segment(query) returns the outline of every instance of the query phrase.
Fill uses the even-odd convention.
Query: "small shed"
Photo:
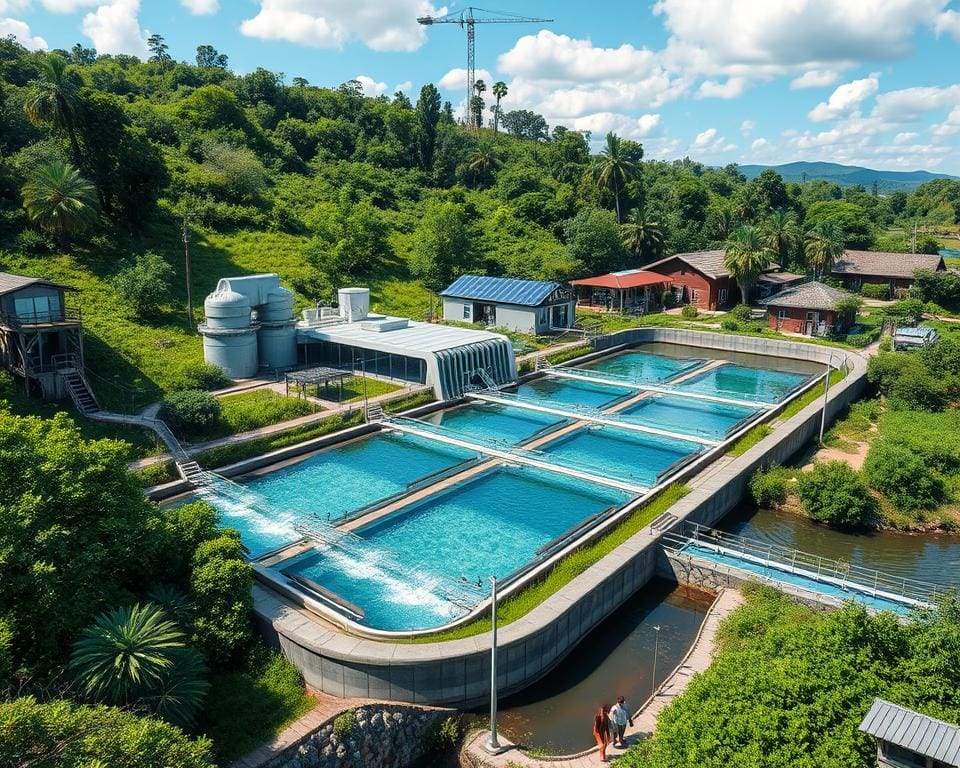
[[[907,350],[921,348],[934,343],[938,340],[939,335],[935,329],[924,326],[910,327],[902,326],[896,328],[893,334],[893,345],[895,350]]]
[[[647,312],[659,305],[661,292],[669,285],[669,279],[662,274],[644,269],[631,269],[570,281],[576,293],[577,304],[598,310],[619,312],[638,311]]]
[[[877,742],[877,764],[884,768],[955,768],[960,765],[960,727],[875,697],[870,709],[859,726],[859,730],[874,737]]]
[[[539,335],[572,327],[575,321],[575,301],[570,287],[557,282],[471,275],[463,275],[439,294],[443,300],[443,320],[483,324]]]
[[[782,291],[765,301],[768,319],[768,327],[775,330],[812,336],[822,336],[851,322],[854,318],[844,317],[838,308],[840,301],[852,294],[816,281],[811,281]]]

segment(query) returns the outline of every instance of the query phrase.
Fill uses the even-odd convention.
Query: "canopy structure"
[[[323,386],[326,395],[328,385],[332,382],[338,382],[338,402],[343,400],[343,380],[354,375],[352,370],[322,366],[319,366],[285,373],[285,386],[287,395],[289,395],[291,382],[293,383],[298,396],[306,396],[308,386],[315,386],[315,396],[320,398],[320,387]]]
[[[644,269],[632,269],[571,281],[572,286],[577,291],[578,304],[602,309],[618,311],[633,310],[646,311],[650,309],[650,304],[658,298],[651,295],[651,287],[667,285],[671,281],[667,276]]]
[[[669,278],[659,273],[641,269],[634,269],[571,281],[571,285],[604,288],[627,289],[659,284],[669,282]]]

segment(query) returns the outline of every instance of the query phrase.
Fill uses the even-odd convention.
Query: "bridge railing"
[[[666,544],[680,550],[686,544],[697,544],[714,549],[719,548],[737,556],[769,564],[788,572],[802,572],[818,580],[833,582],[842,587],[855,587],[875,596],[882,593],[922,603],[934,604],[947,593],[947,588],[938,584],[893,574],[843,561],[713,529],[686,520],[677,535],[671,535]]]

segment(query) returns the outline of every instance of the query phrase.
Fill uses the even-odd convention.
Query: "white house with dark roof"
[[[940,255],[851,250],[847,249],[841,258],[836,261],[831,269],[831,275],[841,280],[849,290],[858,290],[865,284],[888,285],[892,298],[910,289],[916,270],[945,271],[946,267],[943,259]]]
[[[877,764],[883,768],[955,768],[960,766],[960,727],[878,698],[876,698],[860,725],[859,730],[872,736],[877,740]]]
[[[557,282],[471,275],[463,275],[441,292],[444,320],[483,324],[537,335],[572,327],[575,321],[575,297],[570,287]]]

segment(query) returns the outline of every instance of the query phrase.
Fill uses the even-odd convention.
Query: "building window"
[[[786,309],[780,308],[777,312],[777,317],[779,321],[784,321],[787,317],[788,313]]]
[[[463,319],[467,320],[471,320],[471,314],[472,316],[471,308],[471,304],[463,304]]]
[[[699,299],[700,293],[699,289],[691,289],[691,300],[690,298],[692,304],[699,304]]]
[[[728,288],[720,288],[718,294],[718,306],[722,306],[727,303],[728,295]]]
[[[545,325],[548,320],[548,311],[545,307],[538,310],[538,321],[537,321],[539,325]]]
[[[44,322],[57,321],[61,320],[60,309],[60,300],[57,294],[39,296],[15,299],[15,309],[17,317],[21,320],[27,322]]]

